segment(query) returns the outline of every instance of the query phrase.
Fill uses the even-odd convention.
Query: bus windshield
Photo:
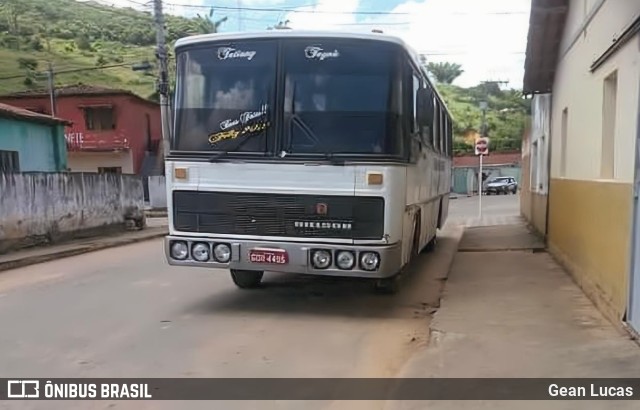
[[[178,73],[175,134],[173,149],[184,151],[216,151],[233,150],[243,138],[251,137],[251,141],[243,144],[240,150],[246,152],[267,152],[268,137],[273,125],[273,105],[275,98],[275,80],[277,45],[272,42],[245,42],[240,46],[232,46],[224,45],[213,47],[196,48],[180,53],[178,57]]]
[[[390,45],[375,43],[363,43],[356,41],[334,40],[315,42],[296,40],[286,45],[284,54],[285,96],[284,112],[286,151],[293,154],[303,153],[401,154],[401,140],[397,127],[401,126],[398,99],[400,78],[395,50]]]
[[[314,39],[281,40],[281,69],[277,70],[278,42],[274,40],[244,41],[228,45],[209,44],[205,47],[189,49],[179,54],[175,139],[173,149],[187,151],[285,152],[289,155],[339,154],[402,156],[404,152],[401,117],[402,66],[399,52],[393,44],[353,39]],[[276,97],[276,90],[282,94]]]

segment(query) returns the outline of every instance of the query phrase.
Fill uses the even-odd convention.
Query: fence
[[[102,232],[108,229],[123,229],[128,219],[141,219],[144,207],[142,182],[139,177],[128,175],[81,173],[19,173],[17,174],[0,174],[0,253],[13,249],[43,243],[56,242],[63,239]]]

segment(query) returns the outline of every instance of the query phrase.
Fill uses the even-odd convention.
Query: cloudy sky
[[[522,82],[529,14],[531,0],[286,0],[165,0],[165,12],[188,16],[208,12],[208,7],[215,4],[214,17],[229,17],[221,31],[247,31],[262,30],[281,21],[289,20],[289,26],[295,29],[334,29],[346,31],[370,31],[376,27],[386,33],[400,36],[419,52],[427,55],[429,60],[434,62],[447,61],[461,64],[465,73],[455,81],[460,86],[473,86],[484,80],[495,80],[508,81],[509,88],[522,88]],[[98,0],[104,4],[144,8],[148,0]]]

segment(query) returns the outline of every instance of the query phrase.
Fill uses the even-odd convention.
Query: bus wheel
[[[423,253],[428,253],[432,252],[435,248],[437,244],[437,235],[433,235],[435,236],[428,242],[423,250]]]
[[[399,275],[394,275],[393,277],[380,279],[376,280],[375,285],[375,289],[376,293],[381,294],[394,294],[398,292],[399,288]]]
[[[264,272],[262,271],[241,270],[231,269],[231,276],[234,283],[237,287],[244,289],[256,288],[260,285]]]

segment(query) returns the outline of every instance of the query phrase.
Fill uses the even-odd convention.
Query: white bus
[[[377,290],[395,291],[398,275],[417,253],[434,247],[437,229],[442,227],[447,217],[451,181],[452,123],[447,108],[420,64],[418,56],[398,38],[380,34],[355,34],[277,30],[272,32],[200,35],[181,39],[175,45],[177,69],[174,128],[166,164],[169,228],[164,247],[169,265],[228,268],[235,284],[241,288],[258,287],[265,271],[367,278],[375,280]]]

